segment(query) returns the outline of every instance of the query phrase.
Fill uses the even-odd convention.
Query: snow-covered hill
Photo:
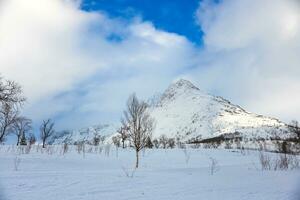
[[[211,95],[201,90],[188,81],[182,79],[170,85],[162,95],[160,101],[152,108],[150,112],[152,116],[156,121],[156,128],[153,135],[154,137],[158,137],[164,133],[167,137],[178,137],[184,140],[201,139],[215,137],[225,133],[232,133],[239,132],[245,137],[259,137],[266,138],[274,136],[274,133],[284,138],[284,133],[286,129],[286,125],[282,122],[276,119],[255,114],[246,111],[240,107],[231,103],[223,98]]]
[[[154,102],[152,101],[153,105],[149,108],[149,112],[156,122],[156,127],[153,133],[153,138],[157,138],[163,135],[170,138],[179,138],[183,141],[200,140],[219,136],[223,134],[237,133],[244,138],[263,138],[267,139],[274,136],[287,137],[287,125],[277,119],[251,113],[246,111],[239,106],[233,104],[221,97],[211,95],[201,90],[188,81],[182,79],[170,85],[162,95],[156,97]],[[87,141],[91,142],[96,135],[106,136],[107,140],[111,140],[111,136],[115,134],[119,125],[99,125],[93,127],[77,130],[60,132],[53,140],[52,143],[62,143],[66,142],[71,144],[78,141]]]

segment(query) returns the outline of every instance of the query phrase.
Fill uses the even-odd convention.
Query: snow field
[[[217,200],[221,199],[240,200],[245,199],[299,200],[297,193],[300,188],[300,170],[276,171],[262,171],[259,162],[257,151],[247,151],[243,155],[239,151],[219,149],[187,149],[185,154],[183,149],[148,149],[141,153],[140,169],[134,170],[135,152],[131,149],[117,149],[111,145],[108,155],[108,147],[103,147],[101,154],[99,147],[95,153],[94,147],[87,147],[85,154],[79,154],[74,146],[70,146],[68,152],[62,156],[62,146],[56,145],[50,150],[42,153],[34,147],[29,154],[19,154],[14,146],[0,146],[0,200],[7,200],[59,200],[91,200],[112,199],[116,200],[135,199],[158,199],[162,200],[173,199],[177,200],[190,199],[210,199]],[[214,174],[210,174],[211,157],[217,161],[217,168]],[[20,159],[18,170],[14,170],[16,157]],[[277,156],[273,153],[267,153],[271,156]],[[88,154],[89,148],[93,150]]]

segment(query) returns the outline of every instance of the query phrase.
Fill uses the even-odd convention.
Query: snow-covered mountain
[[[277,119],[248,112],[243,109],[239,106],[233,104],[221,97],[211,95],[201,90],[188,81],[181,79],[168,87],[162,95],[155,97],[155,101],[150,102],[154,105],[149,108],[149,112],[155,120],[156,124],[153,134],[153,138],[159,138],[162,134],[169,138],[179,138],[183,141],[189,141],[205,139],[219,136],[225,134],[238,133],[240,136],[248,138],[263,138],[267,139],[271,137],[278,136],[282,138],[287,136],[287,125]],[[99,135],[104,136],[111,141],[111,136],[117,133],[118,125],[99,125],[93,127],[85,128],[80,130],[66,131],[61,132],[53,139],[52,143],[57,144],[66,142],[71,144],[75,142],[82,141],[91,142],[95,136]]]
[[[286,129],[286,124],[274,118],[267,117],[247,112],[240,107],[229,102],[221,97],[211,95],[201,90],[188,81],[182,79],[170,85],[162,95],[159,102],[150,111],[151,115],[156,121],[156,127],[152,137],[158,137],[164,133],[167,137],[178,137],[186,141],[189,140],[196,140],[209,138],[218,136],[222,134],[239,132],[245,137],[259,137],[266,138],[274,136],[275,132],[278,136],[283,136]]]

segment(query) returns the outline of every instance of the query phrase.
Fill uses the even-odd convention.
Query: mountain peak
[[[162,96],[162,100],[171,99],[172,99],[176,96],[180,94],[188,93],[192,91],[200,91],[200,89],[193,85],[190,81],[184,79],[180,79],[175,82],[172,83],[165,91]]]
[[[184,79],[180,79],[170,85],[170,87],[177,88],[192,89],[200,90],[198,89],[200,88],[198,88],[192,84],[189,80]]]

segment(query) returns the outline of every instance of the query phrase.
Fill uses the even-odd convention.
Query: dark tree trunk
[[[42,148],[45,148],[45,139],[43,140],[43,144]]]
[[[5,136],[6,128],[7,127],[4,127],[1,133],[0,138],[0,142],[3,142]]]
[[[20,136],[17,136],[17,147],[20,143]]]
[[[136,166],[134,167],[138,168],[139,164],[139,151],[136,151]]]

